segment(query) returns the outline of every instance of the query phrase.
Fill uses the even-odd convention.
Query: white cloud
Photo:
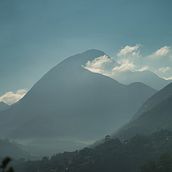
[[[20,99],[24,97],[24,95],[28,92],[24,89],[19,89],[21,90],[17,90],[16,92],[9,91],[11,92],[7,92],[1,96],[0,97],[0,102],[3,102],[10,105],[15,103],[20,100]]]
[[[108,56],[106,55],[98,57],[91,61],[88,61],[83,67],[88,70],[95,73],[98,73],[111,77],[121,72],[125,72],[126,71],[131,70],[131,71],[135,69],[135,65],[133,63],[126,59],[120,60],[118,63],[114,60]]]
[[[159,71],[160,72],[165,73],[171,70],[172,69],[168,66],[166,67],[162,67],[158,69]]]
[[[142,72],[148,70],[149,70],[149,66],[144,66],[136,70]]]
[[[116,64],[116,62],[108,56],[107,55],[103,55],[103,56],[98,57],[91,61],[88,61],[83,67],[91,71],[91,72],[100,73],[104,73],[106,70],[106,72],[113,69],[113,68]]]
[[[119,73],[120,72],[124,72],[130,70],[130,71],[134,70],[135,66],[133,63],[128,60],[124,60],[122,61],[121,61],[119,65],[114,67],[112,70],[112,74]]]
[[[135,56],[140,54],[139,47],[140,49],[140,45],[130,46],[128,45],[126,46],[120,50],[118,54],[116,55],[119,56]]]
[[[116,55],[116,60],[114,57],[113,59],[108,56],[102,56],[97,58],[92,61],[88,61],[85,65],[84,68],[93,72],[98,73],[114,78],[119,74],[123,72],[130,71],[144,71],[148,70],[153,72],[157,74],[159,76],[163,78],[168,78],[168,79],[172,77],[172,56],[171,47],[165,46],[162,47],[157,50],[151,54],[146,56],[142,55],[140,52],[140,45],[131,46],[127,45],[119,51]],[[165,58],[160,58],[163,57]]]
[[[113,78],[114,76],[119,74],[120,73],[128,71],[134,71],[138,70],[134,63],[134,62],[139,55],[140,55],[140,51],[139,50],[140,46],[139,45],[131,46],[128,45],[121,49],[117,55],[118,58],[115,60],[106,55],[98,57],[91,61],[88,61],[85,65],[85,66],[83,67],[92,72],[99,73]],[[141,70],[143,70],[142,68]]]
[[[170,52],[170,48],[171,47],[166,46],[162,47],[156,51],[151,55],[152,58],[161,57],[167,56]]]
[[[172,77],[164,77],[164,79],[168,80],[172,80]]]

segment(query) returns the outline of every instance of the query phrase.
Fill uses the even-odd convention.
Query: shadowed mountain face
[[[120,135],[124,137],[130,137],[137,134],[149,134],[156,131],[161,129],[165,129],[172,130],[172,83],[171,83],[163,89],[158,92],[146,101],[143,106],[142,106],[138,112],[134,117],[132,121],[130,122],[117,133],[117,135]]]
[[[7,103],[1,102],[0,103],[0,112],[8,109],[9,107],[9,105],[5,104]]]
[[[141,83],[134,83],[127,86],[119,83],[112,79],[102,75],[90,72],[82,67],[86,62],[100,56],[104,55],[104,52],[96,50],[90,50],[83,53],[68,58],[56,66],[40,79],[21,101],[12,106],[10,109],[2,113],[1,114],[0,129],[4,132],[0,135],[11,138],[24,139],[55,138],[59,139],[66,144],[70,147],[70,140],[74,141],[76,146],[82,143],[86,140],[94,140],[102,137],[108,133],[113,131],[120,127],[129,120],[132,116],[144,102],[148,98],[154,94],[155,90]]]

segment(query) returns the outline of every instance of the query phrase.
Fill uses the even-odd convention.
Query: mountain
[[[167,86],[158,92],[146,101],[136,114],[131,121],[117,132],[118,137],[120,135],[123,137],[130,137],[137,134],[149,134],[156,131],[161,129],[165,129],[172,130],[172,83]]]
[[[117,75],[116,74],[113,78],[121,83],[125,84],[129,84],[135,82],[141,82],[145,84],[150,86],[151,87],[156,89],[159,90],[166,86],[167,85],[171,82],[170,80],[166,80],[162,78],[159,77],[159,76],[152,72],[147,70],[143,71],[134,71],[136,72],[130,71],[122,72]]]
[[[169,84],[158,92],[148,99],[141,107],[134,117],[135,118],[136,118],[143,113],[150,110],[152,108],[158,105],[165,100],[171,97],[172,95],[172,83],[170,84]]]
[[[2,111],[7,110],[10,106],[3,102],[0,102],[0,111]]]
[[[5,137],[14,138],[20,140],[26,139],[30,143],[37,145],[39,141],[43,147],[43,141],[49,148],[53,149],[53,142],[55,149],[59,149],[58,151],[75,148],[79,145],[83,146],[93,142],[97,139],[102,137],[108,133],[113,131],[120,127],[129,120],[132,116],[145,101],[148,98],[153,95],[156,91],[150,87],[140,83],[134,83],[127,86],[120,83],[108,77],[88,71],[82,66],[88,61],[105,54],[104,52],[97,50],[88,50],[88,51],[70,57],[60,63],[52,69],[40,79],[26,95],[23,99],[6,111],[0,113],[1,120],[0,123],[0,134]],[[43,151],[47,150],[44,146]]]
[[[10,157],[15,159],[26,158],[30,158],[31,156],[24,150],[22,145],[18,144],[15,142],[14,142],[7,140],[0,139],[0,147],[1,145],[0,154],[0,159],[2,159],[7,156],[11,156]]]

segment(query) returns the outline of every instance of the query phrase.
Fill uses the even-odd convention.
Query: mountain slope
[[[155,90],[141,83],[132,84],[128,86],[121,84],[114,80],[108,77],[88,71],[81,66],[88,61],[105,54],[104,52],[97,50],[90,50],[85,52],[68,58],[56,66],[40,79],[21,101],[20,101],[9,109],[1,114],[1,120],[0,124],[2,133],[0,134],[7,137],[20,139],[24,139],[57,138],[56,143],[56,147],[65,149],[70,147],[72,144],[76,145],[90,141],[100,138],[106,134],[115,130],[125,123],[130,119],[132,114],[134,114],[147,98],[154,94]],[[57,142],[62,144],[57,146]]]
[[[3,111],[8,109],[9,107],[10,106],[3,102],[0,102],[0,111]]]
[[[172,83],[170,84],[169,84],[158,92],[148,99],[141,107],[134,117],[135,118],[136,118],[143,113],[147,111],[156,106],[168,98],[172,96]]]
[[[0,148],[1,146],[0,153],[0,160],[5,157],[7,156],[11,156],[9,157],[16,159],[24,158],[28,158],[32,157],[23,149],[23,146],[11,141],[7,140],[0,139]]]
[[[140,109],[136,115],[131,122],[130,122],[120,130],[119,131],[117,134],[117,135],[121,135],[123,137],[129,137],[138,134],[149,134],[156,131],[161,129],[165,129],[172,130],[172,83],[171,83],[163,89],[158,92],[149,99],[146,102]]]

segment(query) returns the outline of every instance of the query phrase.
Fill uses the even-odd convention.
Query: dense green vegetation
[[[17,172],[35,172],[39,171],[44,172],[66,172],[64,171],[73,172],[110,172],[112,171],[123,172],[167,172],[172,169],[169,167],[167,162],[171,163],[171,159],[164,153],[172,154],[172,132],[165,130],[161,130],[148,136],[139,135],[135,136],[128,140],[126,140],[115,138],[111,138],[110,136],[106,136],[103,143],[91,148],[85,148],[81,150],[72,152],[66,152],[55,155],[51,157],[45,157],[41,160],[33,161],[27,161],[21,160],[15,162],[15,168]],[[161,170],[162,171],[158,171],[155,169],[159,169],[159,165]],[[164,169],[169,169],[166,171]],[[164,167],[161,165],[164,164]]]

